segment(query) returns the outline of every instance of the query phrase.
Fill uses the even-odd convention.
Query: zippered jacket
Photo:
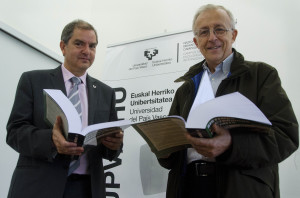
[[[281,85],[281,81],[275,68],[263,62],[254,62],[246,61],[242,55],[233,48],[234,56],[230,71],[230,76],[223,80],[219,86],[215,97],[238,91],[252,101],[266,116],[271,121],[272,126],[268,135],[248,131],[244,129],[231,129],[230,133],[232,137],[232,145],[228,150],[216,158],[217,172],[217,181],[218,197],[223,198],[231,198],[235,197],[250,198],[280,198],[279,183],[278,164],[287,158],[297,149],[299,145],[298,124],[290,101]],[[204,61],[203,61],[191,67],[185,75],[177,79],[175,82],[185,82],[177,89],[170,111],[169,115],[179,115],[187,119],[190,110],[193,103],[203,70],[202,66]],[[185,177],[186,159],[186,150],[182,150],[174,153],[165,159],[162,158],[158,159],[161,166],[170,170],[168,179],[167,192],[167,198],[185,198],[181,193],[181,187]]]

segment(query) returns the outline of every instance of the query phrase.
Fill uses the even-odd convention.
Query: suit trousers
[[[92,198],[91,180],[90,175],[86,175],[70,174],[72,175],[68,176],[67,182],[66,184],[63,198]]]

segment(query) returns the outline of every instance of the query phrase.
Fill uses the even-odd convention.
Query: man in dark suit
[[[117,120],[117,114],[115,108],[115,94],[112,88],[97,80],[89,76],[86,71],[93,63],[95,56],[98,40],[96,31],[93,26],[86,22],[81,20],[76,20],[66,25],[62,33],[60,45],[64,58],[64,64],[55,69],[49,70],[30,71],[23,73],[21,77],[17,88],[15,100],[7,126],[7,143],[15,150],[19,153],[19,158],[14,172],[12,177],[11,184],[8,195],[9,198],[16,198],[20,197],[25,198],[70,198],[86,198],[90,197],[95,198],[105,197],[105,182],[102,158],[112,160],[120,154],[122,148],[123,136],[123,132],[118,130],[116,134],[101,139],[101,144],[95,147],[89,148],[78,147],[75,143],[66,141],[61,131],[62,121],[60,117],[58,117],[53,127],[49,127],[44,120],[44,110],[43,89],[61,89],[67,96],[74,85],[70,80],[74,76],[80,78],[79,94],[82,110],[82,121],[83,127],[92,124],[96,123],[113,121]],[[79,155],[79,166],[72,173],[68,173],[70,167],[72,155]]]

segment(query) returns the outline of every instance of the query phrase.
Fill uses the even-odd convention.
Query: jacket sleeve
[[[52,141],[52,130],[44,124],[43,119],[43,110],[41,113],[40,111],[43,107],[42,90],[40,95],[35,95],[33,89],[35,84],[31,82],[30,78],[28,73],[23,73],[21,77],[17,87],[14,104],[7,125],[7,135],[6,140],[7,144],[11,146],[15,150],[22,155],[30,157],[37,158],[44,160],[52,161],[53,157],[53,149],[54,149]],[[34,123],[34,119],[39,120],[39,124]],[[34,104],[34,100],[39,101],[38,104]],[[36,114],[36,112],[40,112],[40,114]]]
[[[232,139],[232,147],[222,155],[217,158],[218,161],[229,165],[242,167],[243,168],[256,168],[274,165],[282,161],[288,157],[299,147],[298,124],[290,102],[285,92],[281,86],[281,82],[277,72],[274,68],[263,65],[259,65],[257,75],[257,82],[252,82],[257,84],[256,104],[267,117],[271,121],[272,125],[269,135],[265,135],[243,131],[240,129],[235,129],[231,131]],[[251,98],[252,96],[247,96]]]

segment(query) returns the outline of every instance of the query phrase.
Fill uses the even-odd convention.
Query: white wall
[[[6,197],[8,190],[12,174],[17,162],[18,157],[18,153],[9,147],[6,143],[6,126],[11,110],[14,100],[17,84],[21,74],[25,71],[36,69],[41,69],[52,68],[56,67],[60,64],[59,61],[55,60],[36,50],[6,33],[4,26],[0,22],[0,50],[1,70],[0,87],[1,91],[0,104],[0,125],[1,129],[0,138],[0,149],[1,153],[0,164],[0,176],[1,174],[0,183],[0,197]]]
[[[280,74],[283,86],[291,100],[298,119],[300,118],[300,95],[297,87],[300,83],[299,77],[300,71],[298,56],[300,40],[300,29],[298,20],[298,14],[300,10],[300,0],[263,0],[246,0],[242,1],[234,0],[216,0],[212,1],[186,0],[86,0],[53,0],[49,1],[31,0],[0,0],[0,20],[56,53],[60,55],[59,44],[61,31],[65,24],[74,19],[81,18],[90,22],[98,29],[99,43],[96,61],[89,73],[96,77],[101,78],[101,68],[104,62],[105,50],[106,45],[157,35],[166,32],[175,32],[190,29],[194,13],[199,6],[208,3],[216,3],[221,4],[230,9],[237,19],[237,28],[239,32],[236,44],[237,50],[243,53],[246,59],[266,62],[277,68]],[[300,153],[298,151],[280,165],[281,183],[282,198],[296,198],[300,191],[299,187],[300,179]],[[14,79],[18,79],[20,71],[18,65],[15,73],[8,74]],[[7,146],[5,154],[12,160],[11,155],[17,156]],[[6,133],[6,129],[1,127],[2,135]],[[9,182],[1,177],[1,187],[3,182]],[[0,54],[1,61],[6,55]],[[1,68],[5,67],[2,61]],[[7,196],[1,193],[0,197]]]

